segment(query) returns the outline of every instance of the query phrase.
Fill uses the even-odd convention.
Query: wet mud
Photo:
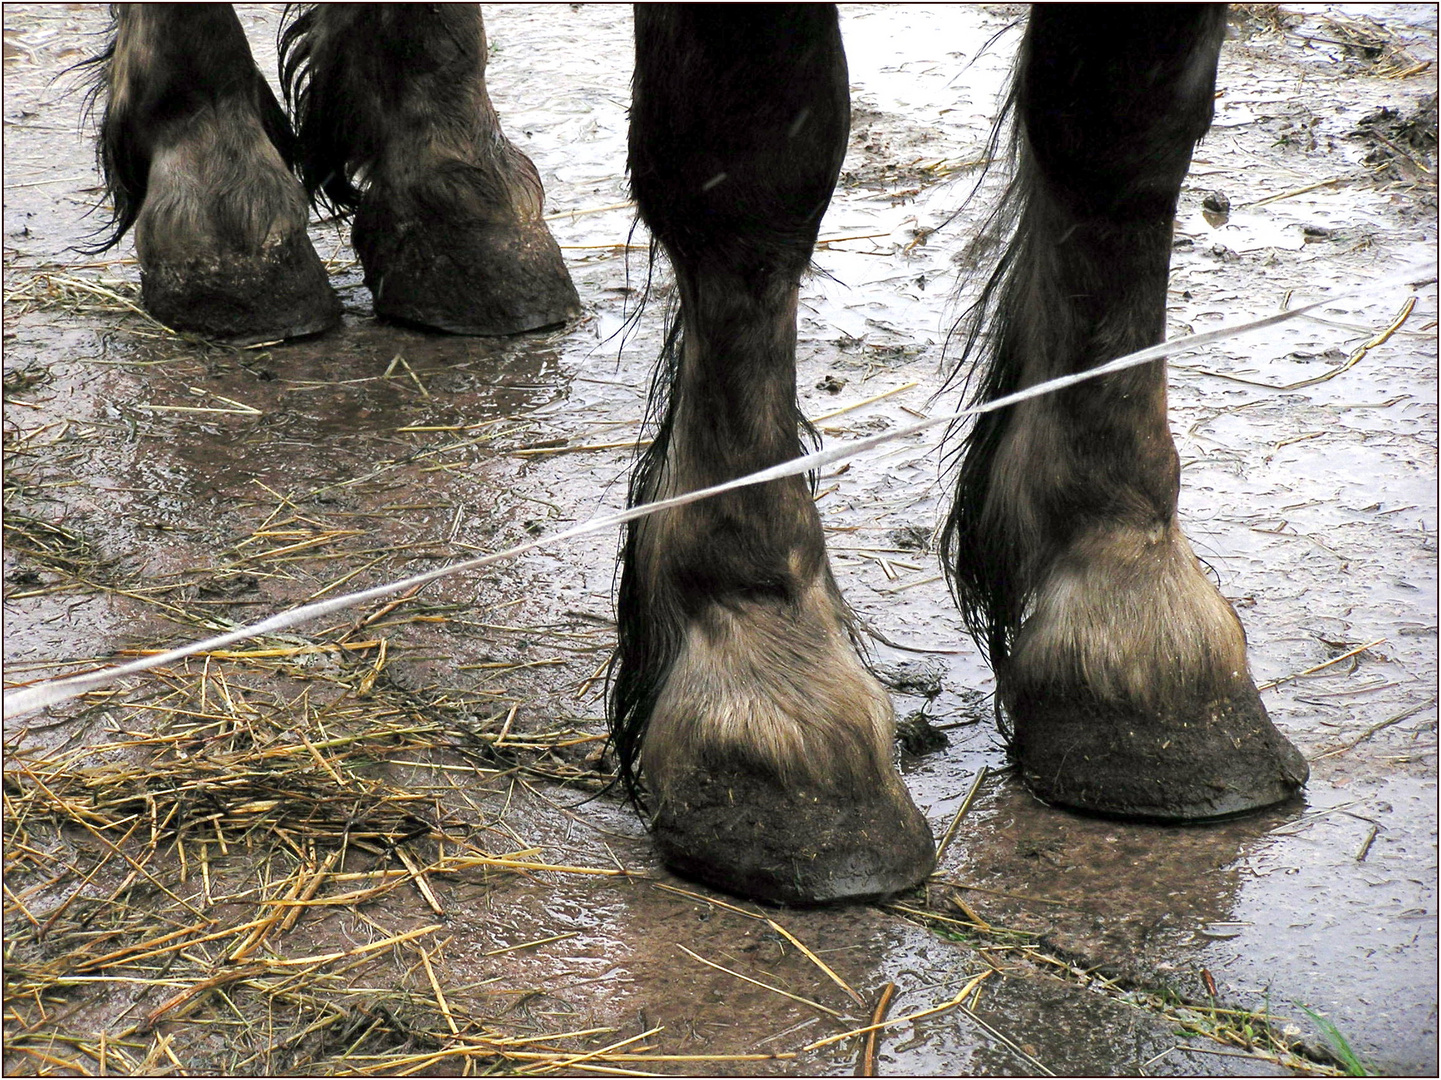
[[[1242,616],[1267,709],[1312,765],[1304,799],[1256,817],[1193,828],[1129,825],[1043,807],[1011,777],[991,709],[992,680],[947,595],[930,541],[949,497],[937,439],[913,435],[822,473],[816,489],[838,582],[872,633],[871,652],[910,734],[898,753],[908,784],[939,838],[986,770],[929,886],[888,906],[763,912],[667,875],[634,814],[604,782],[602,668],[613,642],[614,535],[593,535],[465,579],[446,579],[394,611],[368,611],[286,636],[293,645],[340,640],[338,626],[385,646],[230,672],[226,687],[297,733],[350,693],[307,672],[374,672],[362,687],[410,715],[460,717],[489,733],[492,757],[377,758],[374,778],[427,793],[437,818],[467,822],[492,850],[539,850],[546,863],[634,874],[457,874],[367,904],[308,912],[284,947],[300,955],[436,922],[434,967],[452,1008],[509,1035],[607,1028],[587,1049],[633,1038],[652,1055],[789,1055],[767,1060],[676,1059],[624,1066],[666,1073],[849,1074],[859,1041],[804,1048],[867,1022],[882,986],[896,984],[891,1017],[939,1007],[985,974],[969,1004],[887,1029],[875,1055],[880,1074],[1264,1074],[1336,1068],[1348,1049],[1383,1073],[1436,1073],[1436,295],[1434,286],[1338,300],[1311,317],[1175,359],[1170,390],[1188,536]],[[509,339],[443,337],[375,321],[342,225],[318,221],[311,233],[346,306],[341,330],[310,341],[233,350],[173,335],[128,307],[139,295],[131,249],[83,255],[101,195],[79,121],[84,94],[62,70],[99,47],[105,14],[87,5],[5,6],[5,657],[7,685],[194,638],[298,603],[511,545],[621,507],[670,294],[663,268],[651,269],[622,174],[630,68],[629,9],[586,5],[487,7],[491,91],[507,132],[534,160],[586,314],[570,328]],[[1387,276],[1435,254],[1435,9],[1424,5],[1317,6],[1237,16],[1223,57],[1215,127],[1199,148],[1177,217],[1169,334],[1197,333]],[[854,113],[851,149],[800,306],[801,404],[829,442],[873,434],[957,405],[950,331],[965,304],[973,229],[998,178],[992,172],[965,213],[1017,39],[1019,7],[965,5],[844,8]],[[6,724],[7,769],[157,724],[140,679],[126,693]],[[13,1049],[22,1033],[121,1031],[168,991],[93,983],[58,1012],[6,1013],[6,1071],[35,1071],[40,1061]],[[1188,1006],[1268,1017],[1296,1050],[1281,1066],[1234,1033],[1209,1038]],[[51,886],[7,844],[7,880],[38,920],[56,911],[75,884]],[[178,1022],[168,1036],[193,1070],[224,1068],[222,1037]],[[279,1037],[254,1051],[244,1072],[304,1070],[309,1059]],[[381,955],[365,986],[429,984],[416,959]],[[261,67],[273,76],[274,13],[241,7]],[[7,966],[46,954],[7,909]],[[237,847],[206,880],[207,896],[256,872]],[[857,1003],[758,912],[804,943],[861,996]],[[496,733],[534,749],[523,772],[502,754]],[[1365,352],[1414,294],[1415,309],[1386,340]]]

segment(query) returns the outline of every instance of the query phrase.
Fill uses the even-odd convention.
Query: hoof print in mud
[[[935,844],[929,827],[897,775],[880,790],[854,795],[804,786],[784,787],[768,776],[731,770],[695,779],[655,813],[653,833],[664,862],[677,872],[734,894],[774,903],[803,906],[881,898],[908,889],[925,879],[935,864]]]
[[[1167,822],[1201,822],[1260,810],[1295,797],[1310,776],[1306,760],[1272,724],[1255,691],[1245,687],[1230,696],[1164,716],[1100,705],[1094,698],[1033,695],[1020,696],[1008,710],[1015,727],[1010,750],[1030,791],[1045,802],[1107,816]]]

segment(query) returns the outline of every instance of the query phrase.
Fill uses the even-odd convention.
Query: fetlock
[[[1233,609],[1206,577],[1180,530],[1174,525],[1098,530],[1076,541],[1048,570],[998,677],[999,696],[1010,728],[1010,750],[1028,787],[1045,801],[1099,813],[1155,820],[1204,820],[1253,810],[1291,798],[1308,777],[1306,762],[1272,724],[1249,675],[1244,634]]]
[[[339,323],[340,306],[307,234],[308,205],[301,188],[252,117],[237,109],[229,115],[217,108],[215,116],[198,118],[176,145],[157,150],[150,168],[147,196],[135,224],[135,245],[141,268],[142,303],[162,324],[238,344],[302,336],[321,332]]]
[[[848,635],[842,604],[829,583],[817,583],[795,602],[756,601],[714,604],[687,624],[650,713],[640,759],[651,799],[653,829],[661,854],[672,867],[735,893],[783,903],[815,903],[889,895],[910,886],[931,870],[935,849],[929,828],[892,767],[893,713],[886,692],[860,662]]]

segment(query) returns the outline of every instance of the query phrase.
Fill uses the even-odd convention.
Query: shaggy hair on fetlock
[[[617,569],[618,644],[607,669],[610,737],[626,797],[640,810],[648,809],[641,767],[641,753],[649,722],[678,658],[686,646],[686,627],[679,618],[657,619],[646,603],[645,587],[638,570],[644,520],[624,526]],[[684,348],[682,316],[677,302],[668,307],[662,348],[653,372],[646,402],[642,441],[648,436],[651,441],[638,455],[629,483],[627,506],[636,506],[655,499],[661,489],[673,431],[674,413],[669,407]],[[834,595],[849,640],[866,671],[870,670],[857,619],[836,591]],[[636,316],[650,300],[656,268],[663,257],[658,241],[651,240],[646,279]],[[812,449],[820,448],[820,434],[802,413],[798,401],[792,401],[798,436]],[[817,489],[817,475],[813,471],[805,475],[812,497]]]
[[[97,107],[104,105],[96,136],[97,166],[102,175],[109,220],[95,229],[100,238],[94,246],[80,248],[85,254],[98,254],[113,249],[135,224],[146,199],[151,164],[161,135],[168,134],[167,125],[154,123],[152,117],[136,115],[146,102],[131,100],[132,89],[122,85],[128,79],[126,57],[118,51],[122,19],[145,18],[145,12],[136,13],[136,7],[113,14],[106,35],[106,46],[98,55],[84,59],[67,70],[81,74],[84,84],[83,119],[91,124]],[[296,169],[299,145],[285,112],[265,78],[252,63],[253,77],[249,102],[264,131],[288,169]],[[163,73],[150,72],[150,82],[163,82]],[[245,224],[237,224],[231,231],[245,230]]]
[[[968,408],[1014,393],[1019,387],[1021,364],[1003,362],[999,352],[1012,337],[1011,324],[1016,316],[1007,300],[1026,237],[1021,231],[1035,171],[1022,149],[1016,118],[1017,76],[1015,72],[987,143],[985,171],[998,161],[1012,174],[999,200],[966,250],[972,258],[971,281],[981,274],[979,259],[995,249],[1003,253],[974,301],[947,337],[962,337],[962,350],[947,383],[959,382]],[[957,448],[949,451],[957,476],[955,496],[939,536],[942,569],[969,633],[985,649],[993,671],[1003,667],[1020,626],[1028,598],[1011,575],[1003,571],[1006,548],[990,536],[982,517],[991,486],[991,474],[1009,409],[977,414]],[[958,434],[959,422],[946,430],[947,442]]]

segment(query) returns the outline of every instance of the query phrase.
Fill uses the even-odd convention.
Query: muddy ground
[[[1009,773],[990,715],[991,680],[947,596],[929,540],[947,496],[935,437],[909,437],[822,474],[817,491],[839,583],[876,636],[871,651],[910,733],[899,760],[938,836],[977,789],[931,885],[888,906],[758,913],[667,875],[607,777],[600,669],[612,644],[613,534],[596,535],[388,604],[171,669],[5,728],[5,1067],[7,1072],[305,1072],[848,1073],[866,1053],[859,1036],[807,1047],[867,1023],[886,984],[896,986],[874,1059],[880,1074],[1235,1074],[1436,1071],[1436,295],[1433,287],[1341,300],[1310,317],[1176,360],[1171,391],[1188,535],[1242,615],[1268,709],[1312,763],[1305,800],[1258,817],[1200,829],[1088,820],[1037,804]],[[630,59],[628,7],[490,6],[491,91],[508,133],[537,163],[586,315],[567,329],[506,340],[448,338],[377,323],[341,225],[313,226],[347,310],[343,329],[314,341],[238,350],[178,337],[140,316],[132,251],[79,253],[102,217],[76,81],[56,75],[100,46],[104,13],[85,4],[4,7],[5,662],[7,686],[186,641],[294,604],[517,543],[621,506],[668,294],[663,271],[633,324],[648,266],[622,173]],[[1436,251],[1434,6],[1356,7],[1252,8],[1233,16],[1213,131],[1199,149],[1178,217],[1170,299],[1171,336],[1205,330],[1386,276]],[[1013,6],[845,8],[854,113],[852,148],[801,303],[801,402],[830,442],[875,433],[953,406],[945,339],[964,300],[970,193],[1018,34]],[[263,68],[273,73],[274,13],[241,8]],[[1415,310],[1385,342],[1363,351],[1415,295]]]

